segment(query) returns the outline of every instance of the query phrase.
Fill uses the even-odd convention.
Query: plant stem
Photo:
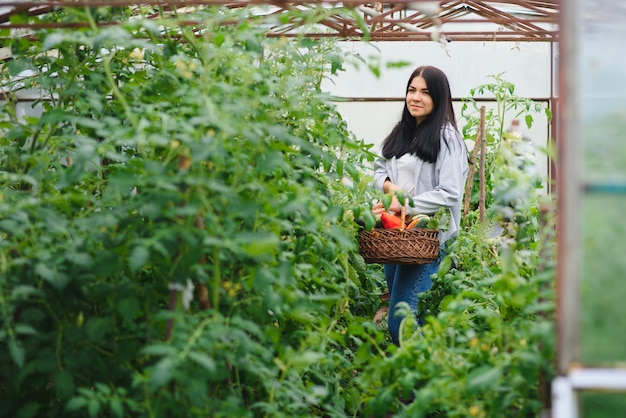
[[[201,337],[202,331],[208,324],[213,318],[205,318],[196,328],[188,340],[185,346],[178,355],[181,360],[186,358],[196,341]]]
[[[0,93],[3,97],[3,98],[6,103],[4,107],[5,111],[10,115],[10,120],[17,124],[18,122],[17,111],[16,113],[15,105],[16,101],[14,92],[9,87],[8,91],[0,91]]]
[[[63,370],[63,367],[61,359],[61,350],[63,338],[63,332],[64,330],[63,325],[59,325],[59,330],[57,334],[55,353],[56,360],[57,362],[57,366],[58,370]]]
[[[114,78],[110,67],[110,63],[113,58],[115,54],[115,50],[111,50],[109,54],[103,61],[103,67],[113,94],[120,102],[129,121],[135,126],[137,125],[136,119],[133,114],[124,96],[119,89],[116,83]]]
[[[152,396],[149,389],[148,380],[145,380],[145,382],[143,386],[144,388],[144,395],[145,399],[144,404],[148,413],[149,418],[155,418],[155,414],[153,410],[152,411],[152,406],[150,400]]]
[[[214,277],[212,293],[212,299],[213,309],[215,310],[216,316],[219,309],[219,290],[221,286],[221,274],[220,270],[219,249],[215,246],[213,251],[214,267]]]
[[[9,342],[16,345],[17,343],[16,337],[14,331],[11,326],[11,322],[9,316],[9,314],[6,302],[4,298],[4,292],[2,288],[0,288],[0,304],[2,308],[2,315],[4,318],[5,327],[9,338]],[[3,252],[2,254],[2,270],[3,274],[5,270],[4,266],[6,265],[6,259]]]

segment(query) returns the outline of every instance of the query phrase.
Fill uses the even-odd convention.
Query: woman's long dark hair
[[[404,107],[401,119],[382,143],[382,155],[386,158],[399,157],[407,153],[412,153],[424,161],[435,163],[440,150],[441,129],[449,122],[456,128],[456,124],[448,79],[444,73],[436,67],[428,66],[421,66],[413,71],[407,83],[405,98],[413,78],[419,76],[423,77],[433,102],[433,111],[423,120],[418,125],[415,118],[410,113],[405,100]]]

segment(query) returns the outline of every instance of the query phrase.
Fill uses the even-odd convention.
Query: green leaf
[[[385,209],[388,211],[392,201],[393,197],[393,195],[391,194],[384,194],[381,200]]]
[[[124,410],[123,405],[119,397],[116,396],[110,400],[110,407],[112,412],[116,417],[123,418],[124,414]]]
[[[16,334],[31,335],[37,335],[38,333],[31,325],[27,324],[18,324],[15,326],[15,330]]]
[[[129,266],[132,272],[135,273],[146,265],[148,261],[150,256],[150,252],[148,248],[142,245],[136,245],[132,251],[129,258]]]
[[[56,108],[44,113],[39,120],[39,124],[44,125],[42,124],[47,124],[56,125],[60,122],[65,122],[68,117],[68,113],[61,109]]]
[[[15,24],[23,24],[28,23],[29,17],[28,13],[24,11],[16,11],[16,12],[9,14],[9,19],[10,23]]]
[[[74,249],[69,249],[66,253],[66,258],[73,263],[79,266],[84,267],[90,267],[94,264],[94,260],[91,255],[85,252],[79,252]]]
[[[54,374],[54,389],[58,397],[63,399],[69,396],[74,392],[75,388],[74,381],[72,376],[69,372],[65,371],[61,371]]]
[[[405,205],[405,196],[403,192],[399,191],[395,191],[394,194],[398,200],[398,201],[402,207],[403,206]]]
[[[45,264],[40,263],[35,266],[35,270],[36,274],[37,274],[56,288],[61,289],[65,288],[69,280],[68,276],[64,274],[58,272],[52,269]]]
[[[219,237],[213,236],[207,236],[203,238],[203,245],[209,247],[215,246],[216,247],[222,247],[226,244],[224,244],[224,240]]]
[[[131,34],[125,29],[121,27],[115,26],[110,26],[104,28],[100,31],[96,33],[94,40],[94,47],[98,48],[101,47],[106,47],[110,45],[123,45],[127,44],[131,39]]]
[[[39,410],[39,404],[36,402],[30,401],[21,407],[15,416],[15,418],[29,418],[36,417]]]
[[[336,55],[332,55],[334,56],[331,56],[331,74],[336,74],[339,70],[343,70],[343,61],[342,57]]]
[[[145,355],[156,356],[174,356],[178,354],[178,349],[174,346],[162,344],[155,344],[144,347],[140,352]]]
[[[11,294],[11,298],[15,300],[25,300],[32,296],[41,296],[45,293],[41,290],[29,285],[17,285],[12,289]]]
[[[98,317],[92,316],[88,318],[85,324],[85,330],[87,334],[92,342],[98,342],[106,339],[108,334],[114,330],[112,317]]]
[[[98,400],[96,399],[89,399],[87,403],[87,410],[90,417],[96,417],[98,414],[100,410],[100,404]]]
[[[87,405],[87,400],[83,397],[72,397],[67,403],[65,407],[65,410],[69,412],[75,411],[84,407]]]
[[[308,37],[305,37],[299,40],[300,45],[304,48],[311,48],[315,46],[318,42],[316,39]]]
[[[244,253],[252,257],[256,257],[277,252],[280,241],[276,235],[270,233],[256,232],[254,233],[241,233],[237,235],[234,241]]]
[[[8,68],[10,76],[16,76],[22,72],[26,70],[31,68],[31,66],[30,62],[24,59],[16,59],[12,60],[9,60],[6,64]]]
[[[152,370],[150,378],[151,383],[153,388],[157,389],[167,384],[171,380],[173,371],[175,365],[175,361],[171,357],[167,357],[160,360],[155,366]]]
[[[201,366],[205,368],[209,373],[214,373],[216,369],[216,364],[214,359],[203,353],[197,352],[190,352],[189,357]]]
[[[372,73],[376,78],[380,78],[381,73],[380,68],[375,65],[369,65],[368,63],[368,67]]]
[[[94,386],[95,386],[98,392],[107,396],[110,395],[111,391],[111,390],[108,386],[101,382],[96,382]]]
[[[527,127],[530,128],[532,127],[533,123],[533,116],[531,114],[527,114],[525,117],[525,122]]]
[[[488,390],[496,388],[499,384],[499,381],[502,374],[501,368],[490,365],[485,365],[474,370],[468,374],[468,389],[479,390]]]
[[[225,35],[222,33],[218,33],[214,35],[214,39],[213,40],[216,46],[220,47],[224,42],[225,40]]]
[[[362,214],[364,222],[365,222],[365,229],[368,230],[373,229],[376,225],[376,220],[375,216],[371,210],[365,210]]]
[[[310,311],[300,307],[298,307],[289,311],[287,314],[290,318],[303,323],[307,324],[311,324],[317,322],[317,317]]]
[[[317,363],[326,356],[322,353],[309,350],[297,353],[291,353],[288,359],[285,360],[285,362],[288,366],[292,367],[296,370],[303,370],[311,365]]]
[[[116,306],[118,311],[124,320],[124,321],[129,322],[131,321],[138,315],[140,308],[139,300],[135,297],[125,297],[118,302]]]
[[[403,68],[408,66],[412,64],[411,62],[407,61],[403,61],[399,60],[401,61],[390,61],[386,63],[386,67],[389,68]]]
[[[438,271],[438,277],[442,277],[451,269],[452,265],[452,257],[448,255],[448,256],[444,257],[441,262]]]
[[[42,44],[42,50],[48,50],[56,48],[59,45],[65,40],[65,35],[61,32],[53,32],[47,34]]]
[[[9,349],[11,357],[18,367],[21,368],[24,366],[25,356],[25,351],[20,342],[12,340],[9,343]]]

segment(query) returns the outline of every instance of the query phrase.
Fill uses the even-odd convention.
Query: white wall
[[[523,43],[501,42],[459,42],[446,44],[445,49],[437,42],[385,42],[367,43],[358,41],[341,43],[341,47],[349,62],[357,63],[346,65],[345,70],[333,78],[324,82],[322,88],[334,95],[349,100],[337,102],[337,108],[347,122],[349,129],[359,138],[374,145],[373,151],[378,151],[380,144],[401,115],[406,84],[413,69],[421,65],[433,65],[443,70],[449,78],[459,129],[464,125],[460,113],[461,103],[459,99],[470,95],[470,89],[494,82],[489,76],[501,74],[502,78],[515,86],[515,95],[541,101],[545,104],[555,94],[552,90],[553,56],[553,47],[548,42],[527,42]],[[539,149],[545,148],[549,138],[549,121],[545,115],[538,114],[531,129],[525,131]],[[548,179],[548,161],[546,155],[538,154],[538,168]],[[378,77],[367,67],[367,63],[380,63],[381,73]],[[400,68],[387,68],[387,64],[401,61],[408,62],[407,66]],[[504,125],[508,126],[513,115],[509,115]],[[494,104],[485,102],[487,109]],[[357,56],[366,63],[359,62]]]
[[[323,88],[340,97],[403,97],[408,77],[413,69],[421,65],[435,65],[446,73],[449,79],[453,98],[467,96],[470,89],[489,82],[488,76],[504,73],[502,77],[516,85],[516,94],[526,97],[550,97],[550,89],[552,53],[550,43],[540,42],[513,43],[509,42],[465,42],[447,43],[445,49],[438,43],[421,41],[406,41],[369,43],[358,41],[341,43],[342,50],[348,59],[357,63],[359,68],[347,64],[346,70],[331,80],[325,81]],[[380,62],[383,69],[380,77],[376,77],[366,66],[352,57],[359,56],[367,63]],[[384,68],[388,63],[407,62],[408,66],[401,68]]]

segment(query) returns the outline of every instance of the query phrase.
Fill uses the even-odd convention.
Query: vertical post
[[[582,200],[581,187],[581,140],[580,115],[578,109],[580,103],[579,90],[581,82],[579,72],[578,51],[579,27],[581,20],[579,14],[580,2],[563,2],[559,17],[559,100],[558,109],[559,125],[557,141],[558,162],[557,187],[557,244],[558,255],[556,291],[557,345],[557,364],[559,376],[567,375],[571,365],[580,361],[581,348],[580,321],[581,317],[580,284],[582,249],[580,218],[580,208]]]
[[[557,144],[557,139],[559,136],[559,117],[555,116],[560,113],[558,97],[558,88],[556,93],[557,97],[555,97],[555,83],[559,76],[559,74],[554,70],[555,62],[558,58],[558,46],[555,42],[551,42],[550,45],[551,54],[550,67],[551,80],[550,85],[550,98],[549,105],[553,116],[550,121],[548,132],[548,144],[551,150],[556,150]],[[557,177],[556,156],[548,155],[547,192],[553,194],[557,192]],[[568,7],[563,5],[560,7]]]
[[[552,418],[578,418],[578,413],[576,401],[576,395],[572,384],[567,377],[556,377],[552,383]]]
[[[473,188],[474,180],[474,176],[476,169],[476,163],[478,152],[480,148],[482,133],[481,129],[479,124],[479,126],[472,152],[470,156],[469,167],[468,175],[466,181],[464,195],[464,214],[465,216],[469,213],[470,209],[471,197]]]
[[[485,222],[486,200],[486,191],[485,166],[486,148],[485,121],[486,107],[481,105],[480,125],[479,129],[480,135],[480,166],[479,170],[480,184],[479,209],[479,216],[480,222]]]

